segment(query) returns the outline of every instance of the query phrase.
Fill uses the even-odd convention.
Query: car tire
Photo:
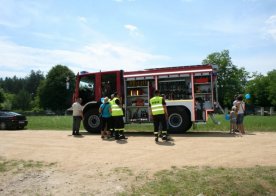
[[[23,130],[24,128],[24,126],[18,126],[18,127],[19,130]]]
[[[1,130],[5,130],[6,128],[6,123],[5,122],[1,122],[0,124],[0,128]]]

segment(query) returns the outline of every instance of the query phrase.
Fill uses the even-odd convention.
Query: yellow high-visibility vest
[[[123,116],[123,112],[122,108],[121,108],[114,102],[119,98],[114,97],[116,98],[114,98],[110,101],[112,113],[110,114],[113,116]]]
[[[150,101],[152,113],[152,115],[166,114],[165,113],[162,103],[163,98],[159,96],[156,96],[152,98],[151,97]]]

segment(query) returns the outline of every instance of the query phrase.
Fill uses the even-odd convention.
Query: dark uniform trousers
[[[73,127],[72,134],[74,135],[78,135],[79,133],[80,126],[82,118],[81,116],[73,116]]]
[[[167,121],[165,115],[166,114],[160,114],[156,115],[153,115],[154,131],[154,135],[157,136],[163,134],[167,135]],[[159,132],[160,124],[162,125],[162,128]]]

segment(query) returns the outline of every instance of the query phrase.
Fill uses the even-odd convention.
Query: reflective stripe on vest
[[[119,98],[113,98],[110,102],[112,111],[111,115],[112,113],[112,116],[123,116],[123,112],[122,108],[121,108],[114,102]]]
[[[152,113],[152,115],[156,115],[163,114],[165,113],[162,103],[163,98],[158,96],[151,98],[150,101]]]

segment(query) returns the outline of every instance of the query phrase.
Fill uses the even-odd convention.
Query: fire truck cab
[[[110,97],[115,91],[120,95],[125,113],[125,122],[130,123],[139,122],[137,123],[150,122],[151,120],[149,114],[149,101],[157,88],[165,98],[169,115],[168,122],[168,131],[171,133],[183,133],[190,129],[193,123],[207,122],[208,114],[214,112],[214,104],[217,91],[216,85],[217,73],[217,66],[208,64],[206,65],[198,65],[148,69],[140,71],[133,71],[125,72],[121,70],[117,71],[100,72],[92,73],[81,73],[77,75],[76,82],[76,88],[73,98],[82,97],[84,106],[83,109],[84,116],[83,123],[85,129],[89,132],[100,132],[100,120],[98,110],[101,103],[101,98],[106,96]]]

